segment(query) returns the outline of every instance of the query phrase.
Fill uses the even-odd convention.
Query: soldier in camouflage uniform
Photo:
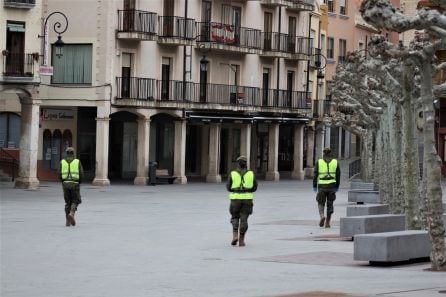
[[[78,205],[82,203],[80,192],[80,185],[82,181],[83,175],[83,169],[80,160],[74,157],[74,150],[71,146],[66,149],[66,158],[61,160],[60,164],[59,173],[60,181],[61,179],[64,194],[65,206],[66,222],[66,226],[76,226],[75,215]]]

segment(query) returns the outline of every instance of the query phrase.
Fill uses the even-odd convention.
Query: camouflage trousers
[[[80,185],[77,183],[62,183],[63,190],[65,203],[65,213],[67,214],[69,213],[71,209],[76,210],[77,210],[77,205],[81,204],[82,202],[80,194]]]
[[[331,216],[334,211],[334,207],[333,204],[336,198],[336,189],[333,187],[319,187],[318,194],[317,192],[316,199],[318,203],[318,208],[323,211],[325,207],[325,204],[327,204],[327,216]]]
[[[241,199],[232,199],[230,205],[229,209],[231,216],[231,222],[234,231],[240,230],[240,234],[245,234],[248,229],[248,218],[253,212],[253,203],[252,199],[245,200]]]

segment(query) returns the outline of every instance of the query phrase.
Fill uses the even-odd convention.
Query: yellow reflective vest
[[[232,182],[231,187],[231,191],[234,191],[229,194],[229,198],[232,200],[237,199],[242,200],[246,200],[250,199],[251,201],[254,197],[254,194],[249,190],[252,190],[254,186],[254,178],[255,178],[254,174],[250,169],[242,175],[237,171],[231,171],[231,178]]]
[[[318,162],[318,184],[329,184],[336,183],[336,172],[338,164],[338,162],[336,159],[332,159],[328,164],[324,159],[319,159]]]
[[[80,178],[79,165],[79,159],[73,159],[72,162],[68,163],[64,158],[62,161],[61,159],[61,177],[63,182],[68,183],[78,183]]]

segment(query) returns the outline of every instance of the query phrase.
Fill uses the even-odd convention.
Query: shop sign
[[[51,120],[73,120],[74,118],[74,114],[72,109],[57,109],[43,108],[41,112],[41,119],[46,121]]]
[[[41,65],[39,71],[41,75],[52,76],[53,74],[53,66],[51,66]]]

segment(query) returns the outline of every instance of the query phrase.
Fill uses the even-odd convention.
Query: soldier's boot
[[[331,215],[327,215],[327,217],[325,221],[325,228],[330,228],[331,226],[330,225]]]
[[[237,245],[237,243],[239,239],[238,236],[239,238],[238,234],[238,230],[233,230],[233,238],[231,242],[232,247],[233,246]]]
[[[70,220],[68,216],[68,213],[66,213],[66,222],[65,226],[67,226],[67,227],[71,226],[71,224]]]
[[[245,234],[242,234],[241,232],[239,239],[239,246],[243,246],[247,245],[245,243]]]
[[[68,219],[71,225],[73,226],[77,225],[76,224],[75,218],[76,206],[72,206],[70,211],[68,215]]]
[[[322,227],[323,227],[326,220],[325,216],[324,215],[324,210],[322,206],[321,208],[319,204],[319,211],[320,217],[319,226]]]

